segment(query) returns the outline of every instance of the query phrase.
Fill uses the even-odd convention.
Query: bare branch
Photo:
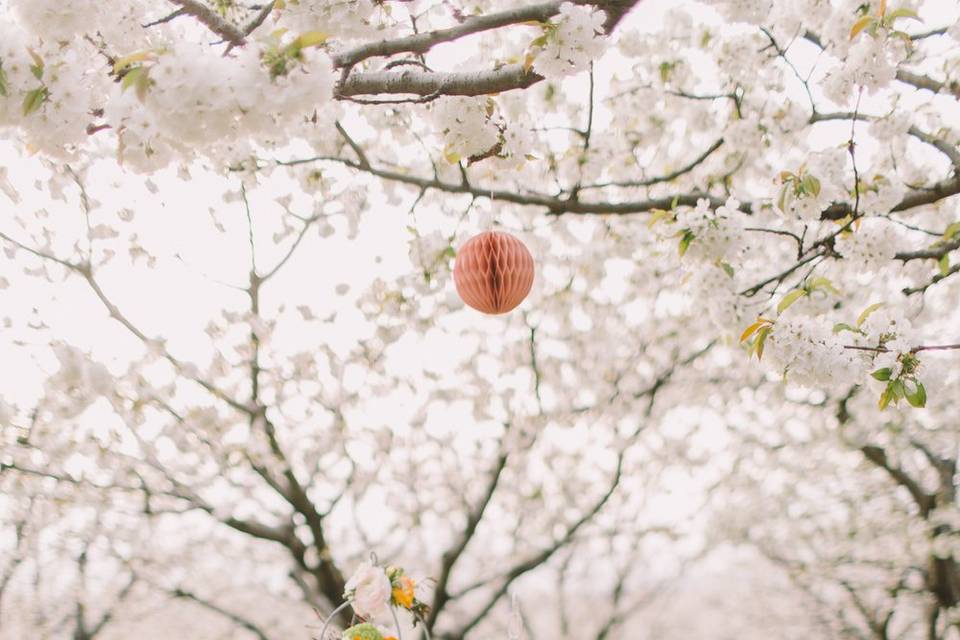
[[[907,252],[900,252],[895,255],[896,259],[906,262],[918,259],[925,259],[938,260],[949,253],[960,248],[960,236],[956,239],[948,242],[937,243],[925,249]]]
[[[176,588],[170,592],[173,597],[191,601],[210,611],[214,612],[230,620],[242,628],[252,633],[260,640],[270,640],[270,638],[255,624],[248,619],[224,608],[181,588]]]
[[[168,0],[182,8],[184,12],[194,17],[212,31],[234,46],[242,45],[245,41],[245,34],[233,24],[223,18],[213,9],[199,0]]]
[[[187,15],[187,10],[182,7],[161,18],[141,25],[144,29],[170,22],[180,16]]]
[[[425,623],[427,629],[432,630],[442,609],[450,599],[447,588],[452,570],[473,537],[489,503],[497,487],[508,457],[503,451],[499,456],[490,475],[489,481],[481,499],[468,515],[466,524],[463,532],[456,544],[444,553],[439,577],[436,585],[434,599],[429,616]]]
[[[618,487],[621,478],[624,453],[618,455],[614,476],[608,489],[602,497],[585,513],[577,521],[570,525],[562,537],[555,541],[554,544],[532,557],[512,567],[504,577],[501,585],[487,601],[477,614],[450,637],[460,640],[481,621],[503,596],[516,579],[546,562],[559,550],[571,542],[579,529],[585,524],[594,518],[605,505]]]
[[[872,445],[865,445],[860,448],[866,459],[883,470],[900,485],[907,489],[920,510],[922,516],[926,518],[934,505],[933,497],[921,487],[918,483],[899,467],[890,463],[885,451],[880,447]]]
[[[691,162],[672,172],[659,176],[642,180],[626,181],[614,181],[584,185],[580,187],[580,191],[591,189],[614,187],[646,187],[658,184],[672,181],[692,171],[699,166],[705,161],[717,150],[723,145],[724,141],[721,137],[711,145],[700,155]]]
[[[911,126],[906,133],[937,149],[947,156],[955,167],[960,168],[960,151],[957,147],[942,139],[923,131],[915,126]],[[861,114],[855,114],[851,112],[834,112],[830,113],[814,113],[810,119],[810,123],[838,120],[853,120],[855,115],[860,119],[873,122],[882,118],[876,116]]]
[[[281,165],[294,165],[318,162],[332,162],[385,179],[411,185],[423,189],[433,189],[449,193],[470,194],[477,197],[523,205],[544,207],[552,214],[628,214],[648,212],[654,209],[669,209],[674,203],[681,206],[696,206],[699,199],[707,199],[713,207],[722,206],[726,200],[700,192],[692,192],[657,198],[617,203],[603,202],[587,202],[565,199],[545,194],[532,194],[503,189],[492,189],[461,182],[454,183],[435,179],[422,178],[397,171],[375,167],[364,167],[358,162],[335,156],[318,156],[310,158],[276,162]],[[750,212],[750,204],[740,207],[746,213]]]

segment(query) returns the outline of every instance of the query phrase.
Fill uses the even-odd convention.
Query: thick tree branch
[[[457,96],[479,96],[526,88],[540,81],[544,78],[518,64],[514,64],[496,70],[460,72],[431,72],[409,69],[397,72],[385,72],[381,71],[352,74],[335,89],[337,97],[346,97],[373,94],[409,94],[423,96],[435,94]]]
[[[934,505],[934,498],[927,492],[912,478],[898,466],[890,463],[885,451],[881,448],[873,445],[865,445],[859,449],[870,462],[884,470],[898,484],[904,487],[910,494],[920,510],[922,517],[926,518],[929,514]]]
[[[960,194],[960,175],[937,182],[926,188],[909,190],[902,200],[890,210],[894,212],[909,210],[916,207],[934,203],[954,195]],[[853,209],[846,203],[832,205],[822,212],[821,219],[826,220],[840,220],[853,213]]]
[[[543,21],[559,12],[560,2],[549,2],[487,15],[468,18],[457,26],[409,36],[393,40],[366,44],[334,56],[334,65],[344,73],[335,91],[336,97],[347,98],[358,95],[385,94],[479,96],[526,88],[545,78],[518,64],[493,70],[462,72],[435,72],[406,69],[400,72],[375,71],[351,74],[350,69],[358,62],[376,56],[386,56],[405,52],[422,54],[440,42],[449,42],[467,35],[532,20]],[[641,0],[594,0],[590,2],[575,0],[581,4],[591,4],[606,12],[605,31],[609,36],[624,16]]]
[[[364,60],[374,57],[383,57],[405,52],[423,54],[438,44],[455,40],[465,36],[514,24],[532,21],[542,22],[557,14],[563,0],[558,0],[523,7],[519,7],[500,12],[483,15],[467,17],[458,26],[420,33],[397,39],[367,43],[332,56],[335,67],[348,68]]]
[[[901,82],[912,86],[921,90],[928,90],[936,94],[941,92],[945,89],[949,90],[955,97],[960,97],[960,83],[955,82],[948,84],[921,74],[914,73],[905,69],[898,69],[896,73],[896,79]]]

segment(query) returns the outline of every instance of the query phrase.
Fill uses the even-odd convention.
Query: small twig
[[[232,46],[239,46],[245,43],[245,34],[233,24],[223,18],[212,8],[197,0],[171,0],[169,1],[180,6],[186,14],[191,15],[213,32],[220,36]]]
[[[926,351],[960,350],[960,344],[950,344],[946,345],[923,345],[911,348],[908,353],[916,353]],[[844,345],[845,349],[865,351],[869,351],[879,353],[887,353],[891,351],[888,348],[880,346],[876,347],[853,345]]]
[[[416,98],[386,99],[363,99],[345,95],[340,97],[346,100],[357,104],[366,105],[410,104],[421,104],[431,102],[443,95],[442,90],[439,89],[429,94]]]
[[[187,15],[187,10],[182,7],[162,18],[140,25],[144,29],[170,22],[180,16]]]
[[[921,286],[904,288],[902,291],[903,294],[908,296],[919,293],[922,294],[926,292],[926,290],[947,278],[959,272],[960,272],[960,263],[956,263],[945,273],[938,273],[928,282]]]
[[[369,169],[371,165],[364,151],[352,138],[345,130],[339,121],[335,121],[335,126],[338,132],[341,136],[354,152],[357,155],[360,166],[364,168]]]
[[[848,145],[848,150],[852,161],[855,180],[854,188],[855,190],[855,203],[852,218],[855,219],[859,216],[860,194],[860,183],[858,167],[857,168],[855,153],[855,131],[863,90],[862,85],[859,89],[856,103],[851,125],[851,136]]]

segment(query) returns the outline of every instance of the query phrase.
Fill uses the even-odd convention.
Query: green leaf
[[[320,31],[309,31],[299,35],[289,46],[298,51],[304,49],[312,47],[316,47],[326,42],[328,38],[328,34]]]
[[[740,337],[739,342],[742,343],[749,339],[758,329],[765,325],[770,325],[771,321],[761,317],[756,321],[745,329]]]
[[[782,212],[786,213],[786,199],[788,194],[789,186],[785,184],[781,189],[777,202],[777,208]]]
[[[954,235],[960,234],[960,222],[954,222],[948,225],[943,234],[943,239],[946,241],[950,241]]]
[[[833,334],[839,333],[843,331],[849,331],[859,334],[863,333],[860,330],[848,324],[844,323],[836,323],[833,328]]]
[[[891,12],[886,16],[886,24],[892,24],[896,19],[903,18],[913,19],[918,21],[922,21],[916,11],[905,7],[901,7]]]
[[[661,81],[665,83],[669,80],[670,74],[673,69],[676,65],[676,62],[663,61],[659,66],[659,72]]]
[[[806,175],[801,182],[801,188],[805,194],[813,195],[815,197],[819,195],[821,188],[820,180],[811,175]]]
[[[856,324],[859,329],[872,313],[885,304],[882,302],[878,302],[870,305],[858,316]]]
[[[778,315],[788,308],[795,302],[802,297],[808,295],[807,291],[803,289],[795,289],[786,294],[781,300],[777,306]]]
[[[30,70],[37,80],[42,78],[45,65],[43,59],[32,49],[28,48],[28,52],[32,59],[34,64],[30,66]]]
[[[762,357],[766,340],[772,330],[772,325],[766,325],[758,331],[756,340],[752,349],[757,353],[758,360],[762,360]]]
[[[820,290],[824,290],[835,295],[841,295],[841,293],[827,277],[819,277],[808,281],[805,288],[810,291]]]
[[[673,218],[674,214],[670,211],[662,209],[654,209],[651,213],[650,219],[649,219],[647,224],[648,228],[652,228],[655,225],[662,220]]]
[[[0,96],[4,97],[8,97],[9,93],[9,88],[8,79],[4,70],[3,69],[2,64],[0,64]]]
[[[22,106],[22,111],[24,116],[27,116],[39,109],[48,97],[48,91],[46,87],[40,87],[30,91],[25,95]]]
[[[910,35],[905,32],[898,30],[893,30],[889,32],[889,37],[895,37],[901,39],[908,50],[912,50],[914,43]]]
[[[153,52],[149,50],[141,50],[116,59],[114,63],[114,72],[118,73],[135,64],[142,62],[150,57]]]
[[[128,70],[124,75],[121,81],[121,87],[124,91],[128,89],[136,83],[138,79],[145,71],[143,67],[135,67]]]
[[[530,42],[530,47],[542,47],[547,44],[548,40],[548,34],[544,33]]]
[[[855,39],[858,34],[873,23],[876,19],[876,17],[871,15],[866,15],[857,20],[853,25],[851,29],[849,38],[851,40]]]
[[[891,386],[888,384],[887,386],[881,394],[878,405],[880,410],[885,410],[888,405],[893,398],[891,391]]]
[[[922,383],[916,381],[916,390],[912,393],[907,393],[905,397],[910,405],[916,408],[921,408],[925,407],[927,397],[925,389]]]
[[[678,246],[678,251],[680,256],[683,257],[689,248],[690,244],[696,237],[694,233],[688,229],[684,230],[684,231]]]
[[[891,381],[888,386],[893,396],[893,400],[895,404],[901,399],[906,396],[906,389],[902,380],[900,379],[896,379]]]
[[[938,262],[940,273],[943,277],[948,276],[950,271],[950,262],[948,254],[944,254]]]
[[[886,368],[882,368],[875,371],[870,374],[873,378],[879,381],[889,381],[892,374],[892,369],[888,367]]]
[[[719,265],[730,278],[733,278],[735,274],[734,268],[729,264],[725,262],[721,261]]]
[[[125,73],[121,82],[122,90],[126,91],[129,87],[133,87],[138,98],[142,103],[146,98],[147,93],[152,82],[149,76],[149,69],[145,67],[139,66],[130,69]]]

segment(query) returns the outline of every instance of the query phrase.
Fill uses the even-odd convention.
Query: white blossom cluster
[[[860,194],[860,205],[862,213],[867,216],[882,216],[888,214],[903,198],[906,192],[904,184],[896,175],[893,169],[889,167]]]
[[[332,1],[302,0],[286,2],[278,21],[278,27],[288,29],[295,33],[307,31],[317,31],[332,35],[336,35],[338,39],[351,39],[365,37],[382,37],[382,24],[380,19],[385,13],[377,8],[380,3],[373,0]]]
[[[732,22],[745,22],[753,24],[759,24],[766,20],[772,7],[772,0],[709,0],[709,4],[715,5],[721,12],[725,18]]]
[[[897,66],[907,58],[909,51],[903,40],[882,33],[876,37],[872,37],[862,33],[851,47],[843,62],[829,71],[823,83],[824,94],[832,101],[839,105],[845,105],[851,102],[860,86],[870,94],[887,87],[895,79]]]
[[[430,113],[436,130],[443,136],[444,146],[444,155],[452,162],[491,152],[501,142],[501,130],[494,118],[495,104],[491,98],[448,97],[438,101],[432,108]]]
[[[854,351],[844,348],[847,338],[832,331],[830,324],[822,319],[808,316],[787,314],[777,321],[769,338],[764,358],[769,357],[774,368],[786,375],[787,379],[796,384],[818,388],[858,381],[864,375],[862,357]]]
[[[305,62],[288,73],[271,79],[260,58],[260,52],[254,47],[244,48],[228,59],[202,46],[184,43],[159,56],[157,62],[148,69],[152,85],[142,103],[134,92],[115,87],[104,117],[121,135],[121,159],[137,166],[163,166],[178,154],[185,154],[194,149],[219,149],[227,159],[244,158],[257,145],[279,146],[287,142],[286,134],[291,127],[304,122],[315,110],[329,101],[332,87],[332,74],[327,59],[310,50],[304,51]],[[271,86],[269,91],[261,90],[264,84]]]
[[[425,279],[429,281],[441,274],[435,273],[439,270],[443,273],[443,268],[448,262],[451,250],[451,238],[439,231],[434,231],[428,234],[422,235],[417,234],[409,240],[409,255],[411,263],[423,274]]]
[[[605,12],[567,2],[561,6],[559,15],[546,30],[545,42],[535,56],[532,67],[535,72],[546,77],[559,77],[573,74],[586,70],[591,62],[602,54],[606,46],[605,40],[602,38]]]
[[[167,41],[140,26],[145,8],[132,0],[109,6],[90,2],[69,3],[11,0],[11,19],[0,20],[0,81],[0,126],[24,137],[33,148],[54,157],[68,156],[96,141],[95,132],[108,129],[116,137],[119,161],[142,172],[196,156],[217,157],[223,165],[248,156],[254,147],[286,145],[296,135],[304,135],[306,122],[330,103],[333,80],[329,58],[312,47],[300,49],[281,74],[269,68],[269,57],[287,49],[300,32],[259,39],[225,56],[205,45],[185,40]],[[109,44],[99,44],[90,34],[96,34]]]
[[[676,227],[680,229],[688,229],[693,236],[683,258],[714,265],[721,261],[731,263],[737,261],[745,243],[742,218],[738,210],[740,203],[731,197],[725,204],[712,211],[709,200],[701,199],[695,208],[685,208],[680,210],[677,215]]]
[[[809,222],[819,220],[824,209],[834,202],[843,202],[847,197],[847,188],[844,183],[850,156],[844,149],[833,148],[822,151],[811,153],[803,167],[792,173],[795,177],[791,180],[782,180],[784,214]],[[816,191],[809,190],[810,181],[804,186],[803,179],[806,175],[815,179]],[[798,191],[797,186],[803,187]],[[775,200],[779,203],[779,197]]]
[[[863,219],[859,225],[854,224],[854,229],[837,237],[835,245],[836,250],[856,268],[871,272],[886,267],[897,253],[899,236],[895,228],[884,220],[868,217]]]
[[[78,349],[67,345],[56,345],[53,351],[59,363],[59,370],[51,377],[50,384],[63,392],[57,396],[59,403],[58,410],[65,419],[77,416],[100,397],[109,393],[112,388],[112,378],[108,370],[102,364],[92,361]]]

